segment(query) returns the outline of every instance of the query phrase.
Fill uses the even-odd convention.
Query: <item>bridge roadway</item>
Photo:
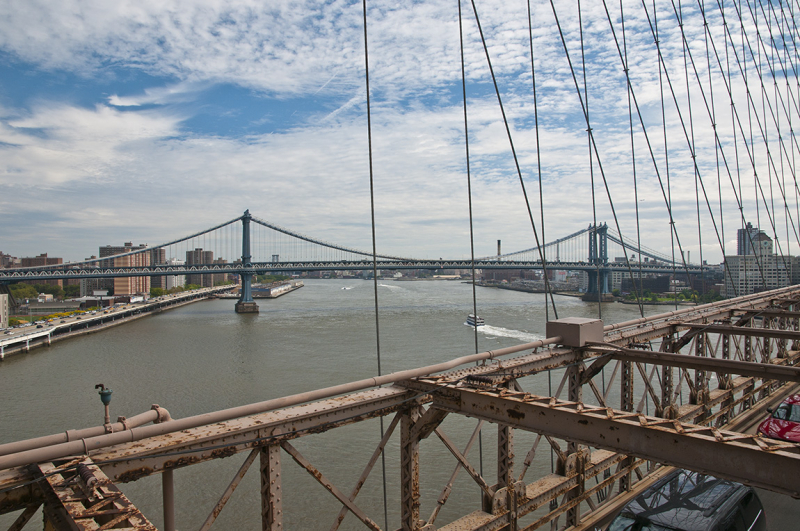
[[[0,361],[13,352],[28,351],[33,347],[48,345],[53,341],[99,329],[137,316],[156,312],[238,288],[238,284],[204,288],[156,297],[143,302],[133,303],[101,309],[94,313],[82,313],[45,323],[6,330],[0,337]]]
[[[107,524],[112,513],[135,529],[155,529],[124,499],[111,510],[98,510],[120,497],[98,501],[87,481],[95,478],[103,489],[154,474],[162,474],[165,504],[165,531],[172,531],[172,470],[241,453],[249,454],[201,528],[208,529],[256,458],[260,456],[262,529],[282,529],[281,458],[284,451],[342,504],[339,523],[348,510],[371,529],[381,529],[356,503],[357,494],[395,429],[399,429],[400,500],[401,526],[405,531],[518,529],[519,519],[536,514],[535,528],[565,517],[567,529],[586,530],[604,525],[622,505],[664,471],[657,463],[687,468],[800,498],[800,446],[744,433],[800,382],[800,322],[800,285],[605,326],[599,321],[564,319],[553,325],[560,335],[532,343],[463,357],[448,362],[187,418],[173,419],[161,408],[132,418],[130,425],[116,424],[0,446],[0,513],[24,509],[23,521],[43,505],[47,522]],[[355,488],[349,495],[332,483],[290,443],[296,438],[321,434],[352,423],[387,415],[394,416]],[[438,508],[448,500],[453,481],[444,487],[433,514],[426,520],[420,513],[420,441],[435,434],[455,457],[455,471],[463,469],[484,493],[483,507],[445,526],[434,525]],[[463,415],[497,425],[497,478],[483,477],[443,431],[442,421],[449,415]],[[553,396],[535,396],[521,388],[556,368],[564,377]],[[558,457],[555,473],[523,481],[531,460],[546,454],[549,445]],[[514,430],[531,431],[539,435],[522,464],[515,459]],[[620,406],[613,408],[607,400],[612,386],[620,385]],[[691,388],[688,402],[678,401],[683,382]],[[598,377],[604,366],[615,366],[609,379]],[[651,399],[652,415],[641,413],[645,398]],[[710,373],[716,373],[717,388],[710,385]],[[697,324],[728,323],[703,329]],[[162,422],[142,426],[143,420]]]
[[[355,271],[372,270],[373,262],[366,259],[358,261],[309,261],[252,263],[250,267],[243,267],[239,264],[160,265],[135,267],[83,268],[72,268],[69,264],[28,268],[0,269],[0,284],[24,280],[46,280],[140,276],[156,276],[218,274],[260,274],[305,271]],[[470,269],[473,265],[470,260],[379,260],[376,268],[384,270],[415,270]],[[687,272],[695,274],[711,271],[712,267],[692,265],[685,268],[681,265],[655,264],[647,263],[630,265],[633,274]],[[541,261],[509,261],[481,260],[475,262],[474,267],[481,270],[544,269]],[[547,262],[547,268],[552,270],[597,271],[598,265],[585,262]],[[628,265],[622,262],[610,262],[599,266],[601,271],[629,273]]]

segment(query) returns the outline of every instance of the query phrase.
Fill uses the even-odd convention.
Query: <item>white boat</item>
[[[484,318],[471,314],[469,314],[465,323],[465,324],[469,326],[478,327],[485,326]]]

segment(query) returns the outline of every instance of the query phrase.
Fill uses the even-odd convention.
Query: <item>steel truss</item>
[[[163,473],[165,492],[171,492],[172,470],[244,452],[246,456],[200,529],[210,529],[252,464],[259,460],[262,529],[284,529],[282,470],[286,465],[284,454],[312,475],[337,501],[341,510],[329,518],[336,530],[349,511],[366,529],[382,529],[380,519],[358,504],[358,494],[391,439],[398,439],[400,476],[399,525],[403,530],[476,530],[557,528],[588,529],[609,520],[620,505],[671,466],[688,468],[800,497],[796,480],[800,473],[800,447],[744,433],[749,425],[763,417],[765,408],[781,399],[800,378],[798,343],[800,288],[792,287],[606,326],[603,341],[585,343],[579,347],[547,345],[506,360],[489,354],[483,364],[399,381],[392,385],[150,437],[139,441],[98,448],[78,458],[111,481],[123,483]],[[388,414],[393,418],[355,485],[345,488],[336,485],[290,441]],[[18,522],[30,517],[37,506],[44,505],[46,517],[57,529],[71,529],[82,513],[58,507],[47,462],[0,470],[0,513],[23,510]],[[435,436],[455,459],[443,477],[441,493],[433,503],[423,503],[420,487],[421,441]],[[442,525],[439,512],[457,492],[455,480],[462,470],[483,495],[474,512]],[[485,477],[468,457],[487,422],[497,426],[496,477]],[[442,427],[444,419],[455,414],[479,419],[468,443],[461,449]],[[536,463],[546,462],[553,453],[552,473],[526,479]],[[550,396],[542,396],[543,379],[555,376],[558,383]],[[535,434],[533,443],[523,443],[518,430]],[[77,476],[68,460],[58,473]],[[85,447],[95,448],[87,438]]]

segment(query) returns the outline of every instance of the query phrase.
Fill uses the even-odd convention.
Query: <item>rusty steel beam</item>
[[[302,404],[390,384],[443,371],[449,371],[459,366],[496,358],[561,342],[561,337],[557,336],[525,344],[460,357],[450,361],[413,369],[404,370],[320,389],[213,412],[119,432],[18,452],[12,455],[0,456],[0,470],[23,465],[49,461],[73,455],[84,455],[94,450],[167,434],[172,434],[187,430]]]
[[[435,432],[445,446],[451,453],[461,466],[473,479],[487,497],[491,498],[494,494],[495,490],[487,484],[478,471],[474,469],[467,459],[465,455],[460,452],[453,441],[446,436],[438,427]]]
[[[280,446],[276,445],[271,445],[259,448],[260,464],[259,463],[260,475],[261,511],[262,531],[283,531],[282,508],[282,490],[281,471]]]
[[[359,507],[355,505],[351,499],[342,492],[316,468],[295,448],[289,442],[285,441],[280,446],[322,486],[340,501],[343,505],[369,528],[375,531],[381,531],[379,526],[364,513]]]
[[[208,531],[226,504],[252,464],[259,455],[261,449],[257,448],[252,450],[226,489],[218,502],[201,527],[199,531]]]
[[[412,436],[415,424],[419,417],[418,408],[410,408],[401,413],[400,448],[400,462],[401,492],[400,497],[401,527],[402,531],[415,531],[418,527],[420,516],[420,489],[419,466],[419,440]]]
[[[679,317],[685,321],[688,315],[692,319],[715,314],[728,313],[732,311],[745,311],[757,308],[761,305],[765,308],[771,306],[776,299],[775,295],[786,295],[786,300],[796,303],[800,302],[800,286],[790,286],[771,291],[741,296],[725,300],[640,318],[604,326],[605,332],[633,327],[646,323],[652,323],[660,321],[665,321]]]
[[[272,444],[314,433],[321,433],[337,427],[395,412],[418,394],[398,387],[386,387],[315,403],[294,407],[185,431],[151,438],[142,443],[128,443],[97,452],[93,456],[107,474],[116,481],[127,482],[171,468],[176,468],[232,455],[268,443]]]
[[[594,352],[605,354],[614,359],[625,361],[663,365],[729,374],[735,374],[765,379],[800,383],[800,367],[773,364],[742,361],[663,352],[635,350],[609,345],[602,345],[596,344],[591,347]]]
[[[8,531],[21,531],[35,514],[38,510],[41,504],[37,504],[26,507],[25,509],[8,529]]]
[[[78,531],[92,529],[101,529],[122,528],[141,531],[158,531],[117,487],[88,459],[78,459],[59,465],[44,463],[35,468],[45,494],[44,512],[46,521],[55,529],[62,530],[68,529]]]
[[[437,504],[427,522],[427,525],[433,525],[441,509],[447,501],[452,491],[452,487],[462,467],[460,461],[455,466],[447,484],[446,484],[437,500]],[[478,437],[485,422],[480,419],[462,454],[466,460],[466,458],[474,443]]]
[[[778,339],[787,339],[796,340],[800,339],[800,332],[789,330],[770,329],[713,324],[681,323],[676,323],[675,327],[687,328],[705,333],[709,333],[735,335],[751,337],[762,337]]]
[[[769,308],[755,311],[748,309],[744,309],[740,311],[745,312],[745,316],[754,317],[785,317],[800,318],[800,312],[796,311],[785,310],[781,310],[773,308]],[[739,317],[738,315],[735,317]]]
[[[704,427],[579,403],[561,401],[550,397],[526,396],[506,396],[495,390],[476,390],[451,386],[434,386],[439,388],[433,396],[436,407],[538,433],[545,433],[564,439],[721,477],[800,498],[800,486],[796,481],[800,475],[800,449],[795,445],[708,427]],[[732,468],[729,463],[738,463]]]
[[[400,415],[396,415],[393,419],[375,450],[350,494],[349,498],[351,502],[355,500],[367,479],[378,459],[385,452],[385,447],[394,431],[400,420]],[[348,509],[346,506],[343,506],[338,515],[336,520],[332,526],[330,531],[336,531],[341,524],[347,513]]]

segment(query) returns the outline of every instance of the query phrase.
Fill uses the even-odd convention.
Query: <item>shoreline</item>
[[[130,314],[117,319],[113,318],[99,324],[83,326],[76,330],[71,330],[39,336],[28,341],[20,341],[8,347],[4,347],[0,353],[0,362],[9,356],[27,353],[34,348],[49,347],[53,343],[80,336],[100,332],[109,328],[132,322],[149,316],[197,302],[218,298],[217,292],[212,292],[199,296],[186,297],[186,300],[178,301],[168,305],[160,306],[144,311],[140,308],[129,310]]]

